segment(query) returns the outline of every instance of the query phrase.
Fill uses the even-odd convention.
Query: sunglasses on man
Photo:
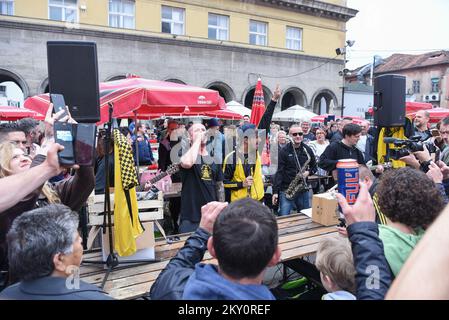
[[[301,132],[297,132],[295,133],[291,133],[292,136],[303,136],[303,133]]]

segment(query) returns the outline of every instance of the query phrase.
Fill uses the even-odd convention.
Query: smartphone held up
[[[57,121],[54,124],[54,132],[55,142],[61,144],[65,148],[58,155],[60,164],[64,166],[71,166],[76,164],[80,166],[93,166],[95,158],[95,144],[96,128],[95,124],[75,124]]]
[[[64,95],[59,94],[50,94],[51,100],[54,110],[52,111],[56,114],[62,111],[64,111],[53,125],[55,141],[65,147],[58,155],[60,164],[64,166],[72,166],[76,164],[82,166],[94,166],[95,150],[95,142],[96,128],[95,124],[90,124],[61,122],[65,117],[69,116],[68,109],[65,103]]]
[[[62,115],[60,116],[58,120],[63,118],[68,115],[67,108],[64,97],[62,94],[57,94],[54,93],[50,94],[50,100],[53,105],[53,111],[55,114],[61,111],[61,110],[64,111]]]
[[[74,137],[74,125],[70,123],[57,121],[53,125],[54,131],[55,142],[63,146],[65,148],[58,153],[59,163],[64,166],[70,166],[75,165]]]

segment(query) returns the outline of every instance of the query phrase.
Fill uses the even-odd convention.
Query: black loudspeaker
[[[374,125],[381,127],[386,127],[405,126],[405,110],[406,80],[405,76],[390,74],[378,76],[374,80],[374,105],[373,109],[374,113]]]
[[[96,44],[92,42],[66,41],[49,41],[47,44],[47,53],[49,84],[50,93],[63,95],[66,103],[69,107],[72,117],[78,122],[90,123],[100,121],[98,68]]]

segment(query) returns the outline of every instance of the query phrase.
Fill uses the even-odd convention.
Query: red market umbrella
[[[406,114],[413,113],[411,112],[416,112],[422,110],[429,110],[433,108],[433,106],[431,103],[415,102],[406,102]]]
[[[156,119],[163,117],[214,117],[224,119],[229,119],[233,120],[235,119],[239,120],[243,118],[243,116],[231,110],[227,109],[226,104],[223,98],[219,96],[219,104],[221,109],[219,110],[200,112],[191,110],[190,108],[186,107],[183,112],[179,113],[174,112],[156,113],[148,113],[143,111],[139,109],[137,113],[137,119],[145,120]],[[120,118],[134,118],[134,112],[129,112],[118,117]]]
[[[142,120],[149,120],[158,119],[164,117],[174,117],[172,118],[181,117],[187,118],[190,117],[204,117],[224,119],[231,120],[240,120],[244,117],[239,114],[229,110],[218,110],[220,111],[215,111],[196,113],[191,112],[177,113],[167,113],[161,114],[163,113],[148,115],[143,115],[137,114],[137,119]],[[134,114],[129,114],[118,117],[121,118],[134,118]]]
[[[230,110],[218,110],[220,111],[216,111],[206,112],[205,115],[211,117],[222,119],[235,120],[239,120],[243,119],[243,116],[238,113],[235,112]]]
[[[250,121],[250,123],[255,124],[257,127],[265,111],[265,105],[263,91],[261,79],[259,78],[257,82],[255,91],[253,99],[251,116]]]
[[[323,114],[321,115],[320,115],[312,117],[310,121],[313,122],[317,122],[324,123],[324,120],[331,114]],[[341,117],[339,116],[335,116],[335,119],[340,119]]]
[[[164,81],[152,80],[135,77],[125,79],[100,83],[100,103],[101,119],[99,124],[106,122],[108,119],[108,104],[113,103],[114,107],[112,116],[116,118],[129,117],[133,117],[137,116],[143,119],[149,119],[155,114],[182,114],[191,112],[197,114],[204,112],[218,110],[222,108],[218,91]],[[42,114],[46,113],[49,102],[49,98],[48,94],[41,95],[28,98],[25,102],[25,106]]]
[[[217,118],[222,119],[239,120],[243,119],[243,115],[240,114],[227,108],[225,101],[221,96],[220,98],[220,104],[221,110],[218,110],[205,112],[205,115],[208,116]]]
[[[433,108],[432,104],[431,103],[415,102],[406,102],[406,113],[407,115],[421,110],[429,110]],[[373,113],[373,109],[371,106],[368,110],[368,113],[372,115]]]
[[[443,108],[435,108],[427,110],[426,110],[429,114],[430,119],[430,123],[437,123],[444,118],[449,116],[449,109]],[[410,116],[413,118],[416,116],[416,112],[414,112],[407,115]]]
[[[15,121],[20,119],[29,117],[34,118],[38,120],[42,120],[45,118],[43,115],[39,114],[36,112],[24,108],[20,108],[8,106],[0,106],[0,120],[5,121]]]
[[[312,118],[311,119],[310,121],[313,122],[317,122],[324,123],[325,117],[326,119],[329,115],[330,114],[326,114],[322,115],[319,115]],[[358,124],[362,123],[365,119],[364,119],[359,116],[343,116],[345,117],[349,117],[353,119],[353,123]],[[335,120],[340,119],[343,117],[339,116],[335,116]]]

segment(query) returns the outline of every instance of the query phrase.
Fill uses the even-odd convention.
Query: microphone
[[[394,143],[398,140],[396,138],[388,137],[384,137],[383,140],[384,143]]]

